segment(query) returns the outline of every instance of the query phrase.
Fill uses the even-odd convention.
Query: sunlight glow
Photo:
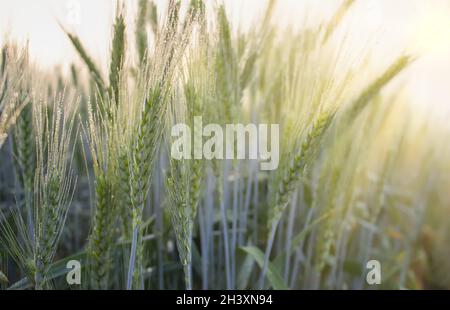
[[[373,48],[376,60],[382,62],[393,51],[406,44],[412,51],[420,56],[410,75],[409,87],[413,97],[428,104],[430,100],[449,111],[450,90],[444,82],[450,74],[450,2],[446,0],[432,0],[428,1],[416,0],[358,0],[349,17],[349,23],[346,27],[351,30],[356,49],[367,40],[370,33],[378,38]],[[108,54],[115,0],[14,0],[0,0],[0,44],[8,38],[29,43],[31,58],[37,60],[41,67],[57,66],[66,72],[69,65],[79,60],[60,26],[76,33],[96,61],[106,70]],[[275,18],[277,23],[284,27],[288,25],[299,27],[309,22],[314,22],[332,14],[340,4],[340,0],[316,1],[279,0]],[[241,29],[247,29],[255,17],[261,16],[267,0],[226,0],[231,21]],[[133,24],[138,1],[127,1],[128,24]],[[210,0],[206,4],[211,7],[218,5],[218,1]],[[163,4],[166,0],[157,0],[157,4]]]

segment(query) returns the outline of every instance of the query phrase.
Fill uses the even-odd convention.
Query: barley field
[[[0,75],[0,289],[11,290],[89,290],[170,290],[407,289],[450,289],[450,194],[450,94],[436,90],[448,80],[450,69],[418,70],[436,40],[442,43],[435,54],[450,63],[450,34],[450,26],[431,33],[423,24],[439,22],[436,17],[419,24],[415,44],[389,41],[389,36],[368,27],[356,34],[362,19],[357,13],[369,0],[320,1],[323,14],[298,8],[292,24],[283,25],[279,12],[288,0],[266,1],[256,17],[236,21],[225,1],[112,1],[113,15],[110,33],[107,53],[91,52],[96,40],[93,33],[88,45],[65,19],[58,19],[54,30],[75,56],[68,65],[47,64],[33,53],[33,43],[14,38],[14,29],[1,28]],[[256,135],[247,127],[242,140],[228,141],[220,132],[232,124],[255,125]],[[178,129],[189,129],[188,145],[182,144],[181,156],[174,156]],[[421,5],[444,7],[450,10],[450,2],[435,0]],[[429,77],[433,76],[430,98],[421,87]],[[60,42],[43,47],[41,52],[52,54]]]

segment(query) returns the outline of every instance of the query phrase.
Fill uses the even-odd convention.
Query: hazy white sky
[[[408,82],[410,89],[414,90],[414,99],[427,105],[436,103],[450,112],[450,87],[448,86],[450,74],[450,0],[358,0],[349,19],[352,36],[355,42],[367,39],[368,34],[376,33],[378,37],[374,48],[379,56],[388,55],[404,46],[422,55],[411,74]],[[104,55],[109,51],[111,25],[115,4],[115,0],[0,0],[0,44],[4,38],[3,34],[8,33],[12,39],[22,41],[29,40],[30,53],[33,59],[38,59],[42,66],[61,64],[65,66],[77,60],[75,52],[57,22],[78,34],[84,44],[95,59],[105,67],[107,66]],[[277,18],[280,24],[300,25],[304,20],[305,12],[312,20],[331,15],[339,4],[340,0],[279,0]],[[251,23],[252,18],[261,14],[267,0],[223,0],[228,8],[233,22],[245,28]],[[132,22],[137,5],[137,0],[126,1],[130,22]],[[210,0],[208,5],[213,5],[219,1]],[[158,0],[161,5],[167,0]]]

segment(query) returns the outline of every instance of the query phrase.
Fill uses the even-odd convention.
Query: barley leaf
[[[273,264],[269,262],[266,275],[273,288],[277,290],[287,290],[288,286],[284,282],[282,277]],[[248,247],[241,247],[241,251],[242,250],[252,256],[261,269],[263,267],[265,258],[263,252],[257,248],[252,246]]]

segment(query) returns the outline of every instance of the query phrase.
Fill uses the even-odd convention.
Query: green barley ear
[[[223,53],[225,53],[225,57],[231,57],[231,55],[229,55],[232,51],[232,45],[231,30],[229,21],[227,16],[225,6],[221,5],[218,10],[218,20],[220,33],[220,37],[223,50]]]
[[[92,230],[89,238],[88,253],[91,264],[92,284],[96,289],[108,289],[108,277],[111,266],[111,251],[113,239],[113,226],[115,218],[115,202],[113,199],[113,193],[115,178],[115,147],[114,140],[111,133],[111,119],[107,117],[103,117],[99,111],[94,112],[90,103],[88,103],[88,121],[87,128],[83,128],[87,139],[90,152],[92,156],[94,175],[95,179],[94,184],[95,206],[93,212],[93,217]]]
[[[169,202],[168,207],[174,229],[179,256],[183,267],[186,289],[191,291],[192,287],[192,259],[191,250],[194,206],[190,205],[191,201],[190,195],[192,191],[190,182],[192,175],[192,166],[190,160],[182,160],[180,161],[169,158],[169,173],[166,180],[166,186]],[[185,111],[178,111],[180,108],[172,106],[173,110],[171,111],[174,116],[174,120],[170,123],[176,123],[186,118]]]
[[[191,22],[188,23],[189,27],[180,30],[179,24],[180,10],[180,1],[176,0],[169,1],[164,28],[162,30],[161,38],[159,38],[157,43],[158,47],[159,58],[156,65],[158,67],[162,65],[162,68],[158,68],[157,70],[161,70],[158,80],[161,88],[165,88],[166,84],[170,81],[173,76],[173,70],[180,59],[190,37]]]
[[[191,253],[192,231],[193,223],[191,210],[187,204],[188,198],[186,186],[184,187],[187,183],[179,179],[181,176],[175,176],[176,172],[172,170],[171,172],[171,176],[166,179],[166,186],[170,201],[169,208],[177,242],[177,246],[180,258],[184,271],[186,290],[192,290],[192,269],[191,271],[192,257]]]
[[[249,84],[251,80],[255,75],[255,70],[257,67],[256,62],[263,52],[264,46],[270,42],[272,30],[271,23],[275,9],[276,4],[276,0],[270,0],[267,4],[264,15],[261,22],[262,26],[258,29],[254,30],[254,33],[250,33],[257,38],[256,41],[251,43],[252,47],[251,51],[245,60],[243,68],[240,74],[240,87],[242,90],[246,89]]]
[[[218,15],[219,39],[220,40],[219,45],[219,53],[220,66],[231,66],[231,69],[234,69],[234,65],[235,59],[233,47],[232,42],[231,29],[226,12],[225,8],[223,5],[218,8]],[[224,70],[227,68],[221,68]]]
[[[312,125],[306,133],[303,139],[299,150],[292,160],[281,181],[275,197],[275,201],[272,216],[270,216],[270,227],[274,223],[278,223],[282,214],[286,208],[297,185],[308,163],[313,157],[326,131],[331,124],[334,118],[334,113],[330,112],[322,112],[313,123]]]
[[[314,123],[304,139],[301,146],[300,151],[295,157],[288,170],[282,179],[277,193],[275,199],[274,213],[270,218],[273,222],[278,222],[283,211],[286,207],[292,194],[296,184],[307,163],[306,160],[311,150],[314,150],[315,145],[319,141],[334,118],[334,113],[323,113]],[[374,96],[378,94],[381,89],[388,83],[410,63],[410,57],[404,56],[395,61],[385,72],[363,91],[361,95],[340,115],[339,123],[347,127],[349,123],[363,110]]]
[[[95,82],[97,87],[101,93],[106,89],[104,80],[103,79],[100,72],[96,66],[94,62],[91,57],[90,57],[77,36],[68,32],[64,30],[69,39],[81,58],[84,62],[88,69],[92,77]]]
[[[194,220],[196,216],[200,200],[202,188],[201,190],[202,183],[205,177],[205,169],[203,160],[194,158],[195,153],[204,151],[201,142],[195,140],[192,157],[193,159],[191,163],[189,192],[189,205]],[[194,135],[202,135],[202,128],[195,124],[194,118],[203,115],[202,97],[201,99],[199,92],[194,85],[188,85],[186,88],[186,101],[188,106],[189,120],[193,129]]]
[[[73,151],[72,134],[74,127],[74,113],[69,117],[63,108],[64,96],[60,96],[54,103],[51,119],[46,105],[42,102],[35,105],[33,113],[36,125],[36,138],[37,165],[34,184],[35,191],[34,202],[34,236],[35,240],[34,249],[34,260],[35,272],[34,281],[36,289],[44,289],[49,287],[48,278],[49,267],[55,255],[56,249],[64,227],[68,211],[74,192],[76,179],[72,171]]]
[[[93,219],[93,226],[89,240],[89,253],[92,265],[91,272],[93,285],[97,289],[108,289],[108,278],[109,272],[112,266],[111,250],[112,240],[112,228],[114,217],[112,208],[113,204],[112,198],[112,186],[108,175],[104,174],[97,174],[95,182],[95,211]]]
[[[119,99],[119,82],[125,59],[125,53],[126,35],[125,33],[126,29],[124,17],[123,8],[119,8],[119,2],[118,4],[117,11],[113,28],[113,36],[111,56],[110,70],[109,75],[109,90],[110,98],[117,103]]]
[[[20,116],[18,117],[14,131],[14,148],[17,165],[21,175],[20,179],[23,187],[31,190],[33,185],[34,177],[35,152],[34,151],[35,146],[33,124],[33,118],[32,113],[33,107],[32,100],[30,97],[28,89],[24,89],[19,92],[19,99],[17,100],[24,102],[24,107]]]
[[[126,289],[141,288],[142,262],[141,228],[144,206],[148,193],[153,170],[153,166],[162,136],[164,125],[165,111],[166,109],[165,104],[167,100],[162,92],[166,91],[158,88],[152,90],[146,99],[135,135],[135,140],[130,157],[130,192],[132,227],[133,232],[132,249],[132,254],[130,255],[134,260],[130,259],[130,263]]]
[[[192,290],[192,238],[194,223],[201,200],[205,175],[205,162],[201,159],[195,158],[195,154],[203,151],[203,146],[201,142],[193,138],[193,148],[190,153],[192,160],[179,160],[169,159],[169,166],[166,184],[169,211],[175,232],[176,241],[180,259],[184,273],[186,289]],[[205,102],[209,99],[210,83],[208,76],[208,61],[204,57],[204,49],[192,53],[187,65],[187,76],[184,82],[183,96],[172,98],[168,118],[168,124],[187,123],[193,130],[193,137],[202,135],[202,127],[195,121],[196,117],[203,117]],[[199,9],[196,3],[190,14],[194,19],[201,13],[193,11]],[[196,43],[203,43],[199,36]],[[174,140],[169,134],[168,141]]]
[[[218,8],[217,16],[218,26],[218,41],[216,61],[216,73],[217,93],[218,99],[223,107],[225,115],[225,122],[231,122],[236,114],[236,107],[240,100],[239,99],[237,93],[241,93],[239,90],[239,81],[238,64],[236,52],[233,46],[230,24],[226,12],[225,8],[223,5]]]
[[[335,112],[325,111],[320,114],[305,133],[300,146],[299,150],[289,165],[283,173],[280,181],[276,183],[279,186],[276,192],[272,207],[269,211],[269,219],[268,223],[269,235],[265,253],[265,257],[263,266],[259,281],[261,290],[264,287],[269,261],[277,229],[282,216],[285,211],[298,184],[301,178],[304,174],[308,164],[313,160],[319,148],[319,146],[324,136],[334,119]]]
[[[132,149],[130,157],[132,221],[133,234],[127,280],[127,289],[142,288],[142,264],[143,260],[142,241],[142,227],[144,204],[147,198],[155,160],[165,128],[167,107],[172,85],[174,74],[189,39],[189,29],[183,29],[179,32],[179,18],[180,2],[172,0],[169,4],[164,32],[156,45],[156,52],[158,56],[149,63],[153,77],[147,85],[147,89],[139,115],[133,138]]]
[[[158,35],[158,12],[157,5],[153,2],[155,1],[151,1],[150,4],[150,6],[148,12],[148,19],[149,19],[152,31],[155,37]]]
[[[139,0],[138,11],[136,22],[136,28],[135,32],[136,40],[136,47],[138,55],[139,60],[139,64],[141,65],[145,64],[145,59],[147,56],[148,49],[148,45],[147,40],[148,40],[147,33],[147,28],[146,30],[147,24],[148,4],[149,4],[148,0]]]
[[[146,101],[137,136],[136,149],[134,156],[134,168],[137,169],[135,176],[138,180],[133,184],[138,185],[135,189],[138,193],[146,192],[151,176],[150,172],[158,144],[162,135],[163,119],[163,114],[165,109],[164,104],[165,99],[164,96],[159,89],[154,89],[150,94]],[[144,199],[142,196],[141,199],[135,200],[134,206],[138,206],[144,204]]]
[[[118,180],[117,189],[117,198],[120,218],[121,220],[124,238],[129,241],[131,234],[131,226],[132,228],[131,219],[132,214],[131,201],[131,195],[132,191],[131,182],[132,178],[131,173],[130,156],[128,146],[120,146],[118,152],[118,167],[117,176]]]
[[[9,212],[7,217],[0,209],[0,240],[1,246],[20,267],[30,281],[34,279],[33,263],[29,264],[33,257],[33,206],[30,198],[33,194],[34,168],[27,163],[33,162],[35,155],[33,151],[27,152],[34,147],[34,135],[30,132],[32,127],[32,122],[28,118],[31,114],[27,113],[21,115],[22,109],[26,107],[28,113],[28,98],[29,66],[27,54],[27,48],[21,49],[14,45],[8,43],[2,48],[0,75],[0,148],[1,148],[12,126],[18,121],[20,126],[14,128],[13,139],[15,143],[18,130],[22,132],[25,139],[20,146],[13,143],[13,149],[16,155],[15,164],[23,164],[19,170],[19,179],[25,194],[25,209],[18,205]],[[25,124],[21,121],[26,119]]]
[[[348,128],[348,124],[354,120],[367,106],[379,93],[383,88],[412,63],[413,58],[409,56],[401,56],[396,60],[376,79],[366,88],[363,91],[342,113],[340,116],[339,123]]]
[[[33,105],[31,99],[27,97],[22,98],[27,102],[21,114],[18,119],[17,124],[14,130],[14,145],[15,161],[17,168],[18,179],[20,180],[20,184],[23,190],[24,204],[28,217],[29,226],[32,226],[33,187],[34,183],[34,178],[36,166],[35,137],[35,133],[33,127],[33,113],[32,115]]]
[[[26,103],[24,100],[23,103],[17,95],[17,91],[22,87],[23,81],[26,77],[25,73],[28,69],[28,52],[27,48],[21,50],[17,47],[12,45],[5,45],[2,51],[2,61],[1,68],[2,72],[0,76],[0,148],[2,147],[7,137],[10,128],[14,125]]]
[[[325,43],[330,38],[333,33],[337,28],[342,21],[349,10],[355,2],[355,0],[345,0],[341,5],[329,23],[325,26],[325,31],[322,42]]]

